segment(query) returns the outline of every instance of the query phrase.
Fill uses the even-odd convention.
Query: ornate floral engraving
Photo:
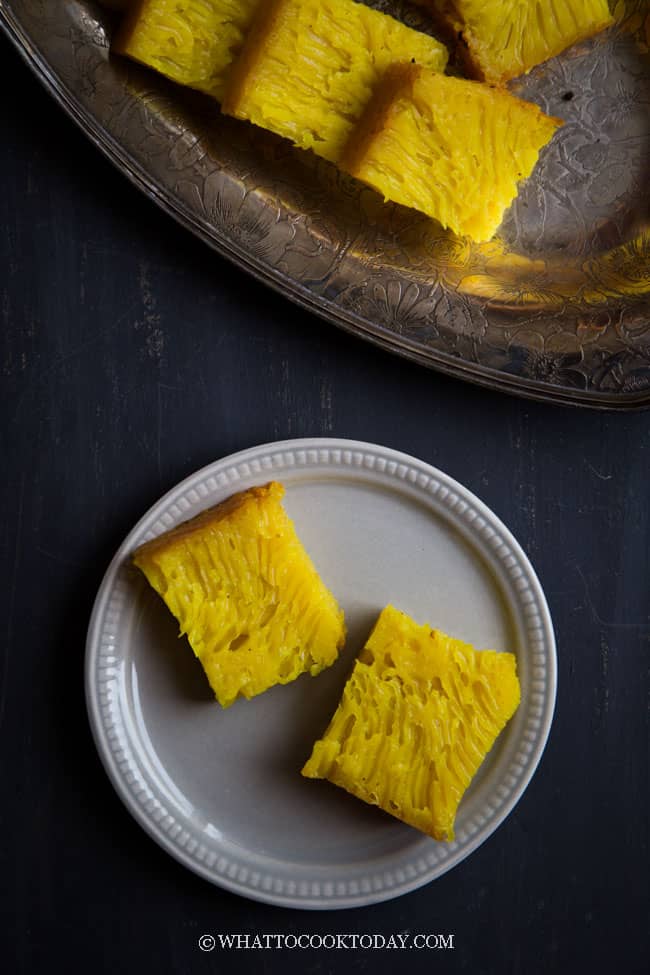
[[[116,14],[89,0],[53,4],[40,0],[0,0],[0,21],[62,103],[100,146],[154,199],[215,248],[334,322],[393,350],[468,379],[534,396],[608,407],[650,405],[650,13],[646,0],[617,0],[615,29],[577,46],[512,83],[512,90],[566,121],[510,209],[496,241],[480,246],[456,238],[419,214],[389,204],[325,162],[251,126],[222,117],[215,103],[109,53]],[[399,0],[365,0],[419,29],[431,29],[426,12]]]

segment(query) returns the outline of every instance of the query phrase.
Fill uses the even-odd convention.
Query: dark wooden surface
[[[0,701],[2,966],[6,972],[140,972],[295,971],[448,970],[471,973],[620,972],[629,975],[648,971],[648,765],[650,624],[650,414],[603,415],[538,405],[471,388],[391,357],[320,322],[253,282],[183,232],[137,192],[100,156],[46,95],[2,38],[0,117],[0,316],[2,323],[2,640]],[[84,638],[92,601],[109,558],[135,520],[168,488],[201,465],[249,445],[281,438],[330,434],[384,443],[432,462],[476,492],[512,529],[535,564],[550,601],[558,637],[560,694],[549,746],[527,793],[504,825],[471,858],[438,881],[399,900],[352,912],[310,913],[267,907],[228,894],[187,872],[158,848],[130,818],[113,792],[91,743],[83,696]],[[412,952],[405,958],[389,951],[198,951],[201,933],[401,932],[454,932],[455,951]]]

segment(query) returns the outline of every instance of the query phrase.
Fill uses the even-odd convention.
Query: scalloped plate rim
[[[397,897],[424,886],[464,860],[498,828],[522,797],[541,760],[553,720],[557,687],[557,662],[555,638],[549,609],[540,583],[524,551],[506,526],[480,499],[453,478],[424,461],[391,448],[365,442],[335,438],[306,438],[268,443],[248,448],[209,464],[185,478],[167,492],[139,519],[118,549],[107,570],[98,591],[88,627],[85,666],[85,689],[89,723],[100,759],[115,790],[135,820],[169,854],[193,872],[230,891],[262,902],[303,909],[338,909],[368,905]],[[313,467],[342,466],[348,478],[356,465],[368,478],[384,476],[384,469],[380,464],[368,471],[366,460],[371,456],[430,478],[430,482],[448,490],[441,502],[452,525],[455,500],[445,501],[447,495],[457,491],[456,500],[467,501],[479,518],[484,518],[488,529],[497,532],[515,558],[515,568],[524,572],[528,586],[519,592],[534,593],[535,615],[540,632],[538,653],[544,658],[543,677],[544,689],[531,745],[529,723],[521,731],[520,744],[526,736],[527,759],[517,781],[506,790],[507,797],[487,813],[487,823],[470,832],[457,852],[448,855],[446,849],[425,871],[381,889],[333,896],[300,895],[254,888],[249,883],[228,875],[225,869],[203,864],[161,828],[141,798],[136,798],[137,775],[135,784],[129,783],[115,756],[123,740],[132,745],[124,731],[120,740],[118,726],[103,717],[100,684],[108,681],[100,665],[100,658],[114,638],[108,632],[115,624],[106,622],[105,614],[119,587],[118,573],[123,566],[125,555],[149,533],[162,531],[160,519],[207,479],[221,476],[216,493],[227,496],[241,479],[250,479],[256,472],[255,461],[279,455],[281,466],[263,468],[269,477],[278,471],[292,477],[287,468],[295,467],[296,477]],[[387,475],[407,484],[407,473],[396,470]],[[336,454],[350,453],[352,460],[336,460]],[[203,507],[222,498],[200,499]],[[266,868],[272,872],[272,865],[283,862],[272,858]],[[498,793],[496,785],[489,794],[490,801]],[[265,859],[251,852],[252,862]],[[318,458],[307,458],[309,451],[317,452]],[[483,558],[489,543],[483,538]],[[146,774],[140,769],[140,779],[146,783]],[[171,515],[174,521],[181,520],[178,513]],[[503,776],[498,787],[503,789]]]

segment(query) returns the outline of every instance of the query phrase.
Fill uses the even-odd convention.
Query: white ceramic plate
[[[325,909],[365,905],[400,895],[440,876],[467,856],[495,830],[522,795],[540,759],[552,720],[556,682],[555,644],[547,604],[532,567],[514,538],[489,509],[458,483],[423,462],[380,446],[334,439],[288,441],[253,448],[216,462],[191,476],[161,499],[133,529],[113,559],[98,593],[89,628],[86,664],[86,688],[90,720],[99,752],[113,784],[135,818],[162,847],[195,872],[228,889],[259,900],[293,907]],[[389,601],[412,616],[481,647],[515,651],[522,688],[522,704],[486,760],[459,807],[454,843],[437,843],[327,783],[304,780],[299,773],[313,742],[325,729],[352,664],[379,612]],[[315,679],[308,676],[222,711],[215,701],[199,664],[164,605],[128,561],[134,547],[238,490],[273,479],[286,486],[285,505],[318,569],[344,608],[350,636],[338,663]]]

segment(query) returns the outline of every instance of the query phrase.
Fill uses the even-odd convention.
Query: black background
[[[2,39],[0,63],[0,317],[2,324],[2,642],[0,707],[2,964],[5,971],[164,972],[282,971],[448,970],[473,973],[644,972],[648,971],[648,766],[650,625],[648,484],[650,468],[650,414],[606,415],[530,403],[464,385],[390,356],[322,323],[251,280],[189,236],[130,186],[73,126]],[[477,852],[443,878],[394,902],[344,912],[301,912],[264,906],[221,891],[182,868],[148,838],[120,804],[101,767],[87,725],[83,693],[84,638],[93,598],[109,559],[131,526],[162,493],[197,468],[241,448],[276,439],[317,435],[357,438],[395,447],[435,464],[476,492],[510,527],[532,559],[547,593],[558,636],[559,694],[551,737],[537,774],[513,814]],[[408,932],[454,933],[454,951],[333,951],[199,952],[201,933]]]

